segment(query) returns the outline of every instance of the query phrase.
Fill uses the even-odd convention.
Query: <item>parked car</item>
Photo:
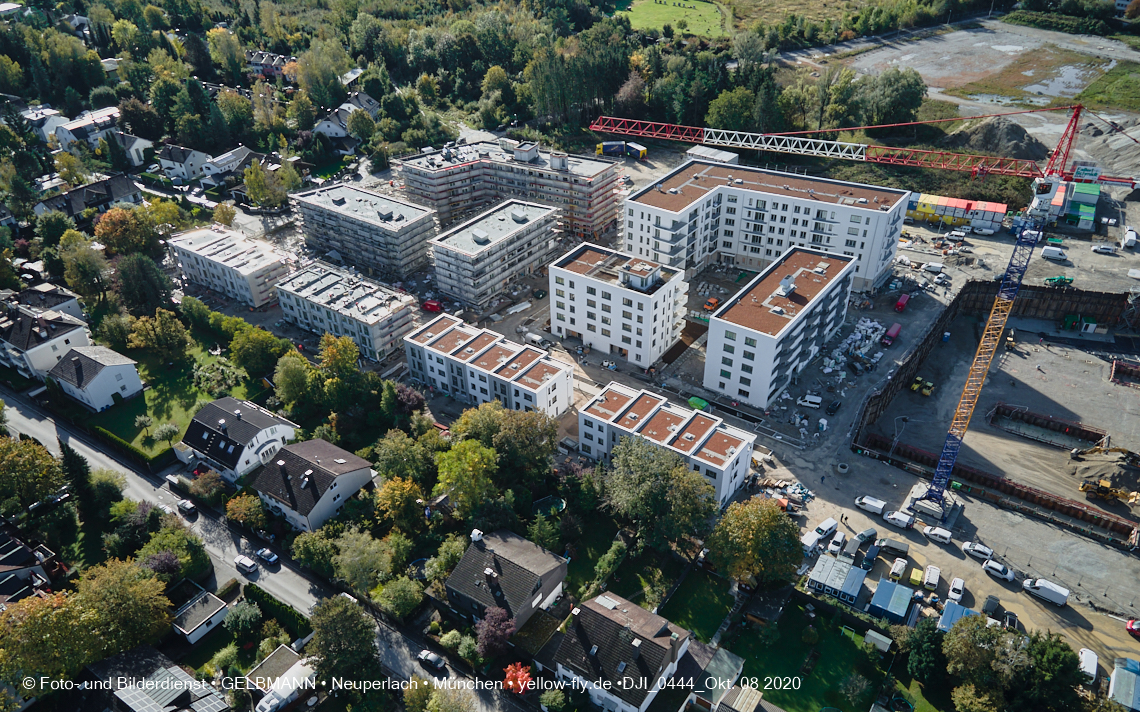
[[[252,573],[257,570],[258,566],[256,562],[247,556],[239,554],[234,560],[235,567],[240,571],[247,573]]]
[[[1129,619],[1126,624],[1126,631],[1131,635],[1140,639],[1140,619]]]
[[[443,307],[440,301],[434,299],[423,302],[422,307],[423,311],[434,312],[439,312],[443,311]]]
[[[948,286],[952,284],[952,281],[950,277],[944,274],[938,274],[934,279],[934,284],[941,286]]]
[[[842,405],[842,401],[836,400],[831,403],[827,407],[825,412],[829,415],[835,415]]]
[[[875,540],[877,537],[877,531],[873,528],[869,528],[857,534],[855,538],[862,543]]]
[[[838,555],[843,548],[846,542],[846,534],[843,532],[839,532],[834,535],[829,544],[828,549],[828,553],[835,555]]]
[[[998,597],[993,595],[988,595],[982,609],[982,613],[987,616],[992,617],[997,611],[1000,601]]]
[[[273,565],[277,563],[279,556],[267,548],[263,548],[256,551],[256,556],[267,564]]]
[[[868,549],[860,563],[860,568],[869,572],[873,567],[880,551],[880,547],[873,543]]]
[[[889,511],[883,514],[883,519],[889,524],[896,527],[904,529],[909,529],[913,527],[916,519],[912,516],[896,511]]]
[[[948,238],[955,239],[953,238],[961,239],[966,237],[967,233],[962,230],[953,230],[946,234]]]
[[[164,503],[161,503],[157,505],[160,510],[165,514],[174,514],[174,510],[168,505]]]
[[[719,307],[720,303],[720,299],[715,297],[711,297],[703,304],[703,309],[707,311],[715,311]]]
[[[971,542],[967,542],[962,545],[963,552],[972,557],[985,561],[991,559],[995,552],[990,548],[979,543]]]
[[[187,499],[184,499],[179,502],[177,506],[178,510],[186,516],[189,516],[197,512],[196,507],[194,503]]]
[[[995,234],[995,230],[987,228],[975,227],[974,226],[973,231],[976,234],[986,236],[993,235]]]
[[[955,578],[950,582],[947,598],[951,601],[960,603],[964,594],[964,580],[961,578]]]
[[[1116,254],[1116,248],[1112,246],[1104,245],[1098,245],[1091,248],[1091,252],[1102,254]]]
[[[543,289],[538,289],[533,292],[534,299],[544,299],[547,295],[547,291]]]
[[[982,566],[984,571],[988,574],[996,578],[1011,582],[1015,581],[1015,574],[1011,569],[991,559],[984,562]]]
[[[430,669],[437,671],[441,671],[446,668],[446,664],[442,657],[430,650],[424,649],[417,655],[417,659],[421,665]]]
[[[1018,630],[1019,624],[1017,615],[1013,611],[1005,610],[1003,616],[1002,621],[1004,628],[1009,628],[1014,630]]]
[[[153,174],[158,174],[162,167],[158,164],[152,164],[147,167],[146,172]]]

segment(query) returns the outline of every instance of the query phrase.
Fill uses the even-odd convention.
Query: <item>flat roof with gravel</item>
[[[515,200],[510,200],[491,209],[435,238],[431,242],[434,247],[441,246],[470,255],[476,255],[525,229],[533,222],[556,212],[555,208],[547,206]]]
[[[310,205],[339,213],[390,231],[398,231],[402,225],[418,220],[433,213],[430,209],[399,200],[347,184],[334,184],[291,196],[299,203]]]
[[[424,153],[401,160],[403,164],[413,166],[422,170],[447,170],[480,160],[489,160],[498,163],[509,163],[536,168],[551,169],[549,152],[544,153],[539,149],[537,158],[533,161],[525,163],[515,160],[513,151],[506,150],[497,142],[480,142],[444,149]],[[569,173],[590,178],[612,166],[614,162],[576,154],[567,154]],[[519,144],[518,149],[528,149],[528,144]]]

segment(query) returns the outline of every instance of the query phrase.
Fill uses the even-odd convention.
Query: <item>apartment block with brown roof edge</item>
[[[530,345],[520,345],[491,330],[475,328],[450,315],[442,315],[403,338],[411,376],[432,390],[448,394],[460,401],[476,406],[497,399],[509,410],[539,410],[557,418],[573,404],[573,366],[551,357],[548,352]]]
[[[612,381],[602,391],[578,411],[580,452],[596,460],[608,460],[614,448],[622,437],[641,437],[680,456],[692,470],[704,476],[713,487],[718,504],[724,508],[747,478],[756,435],[725,423],[720,418],[671,403],[664,397],[645,390],[639,391]]]
[[[552,331],[557,336],[581,339],[584,344],[644,369],[656,363],[680,337],[684,322],[688,287],[682,270],[586,242],[557,259],[549,268]]]
[[[694,272],[712,264],[725,264],[748,270],[762,270],[796,247],[815,249],[854,261],[853,290],[860,291],[876,288],[890,275],[908,203],[908,191],[695,159],[681,166],[658,182],[627,197],[622,210],[625,252]]]
[[[711,315],[706,345],[704,387],[762,409],[770,404],[822,349],[824,345],[841,327],[844,321],[856,265],[852,258],[795,247],[754,278]]]

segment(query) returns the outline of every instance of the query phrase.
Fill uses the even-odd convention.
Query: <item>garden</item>
[[[665,25],[699,36],[713,38],[725,36],[723,13],[717,4],[703,0],[635,0],[631,2],[618,3],[618,11],[626,13],[633,29],[646,30],[661,30]]]
[[[735,601],[729,590],[730,586],[729,582],[694,566],[661,611],[661,615],[677,625],[690,630],[703,642],[709,642],[719,628],[725,617],[731,612]]]

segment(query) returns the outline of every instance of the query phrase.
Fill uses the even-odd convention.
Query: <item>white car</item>
[[[940,274],[935,277],[934,282],[937,285],[944,286],[948,286],[952,284],[952,280],[946,274]]]
[[[986,561],[982,564],[983,570],[988,574],[996,578],[1011,582],[1015,581],[1015,574],[1011,569],[991,559]]]
[[[946,234],[948,238],[965,238],[968,234],[962,230],[954,230]]]
[[[160,164],[152,164],[147,167],[147,172],[153,174],[158,173],[161,169]]]
[[[972,557],[985,561],[991,559],[995,552],[990,548],[979,543],[967,542],[962,545],[963,552]]]
[[[996,230],[985,228],[975,227],[972,231],[976,234],[986,236],[994,235]]]
[[[1116,254],[1116,248],[1112,246],[1104,245],[1098,245],[1091,248],[1091,252],[1102,254]]]
[[[947,598],[951,601],[960,603],[964,593],[964,580],[961,578],[955,578],[950,582]]]
[[[828,551],[830,554],[837,555],[842,551],[846,543],[846,534],[843,532],[837,532],[831,540],[828,546]]]

